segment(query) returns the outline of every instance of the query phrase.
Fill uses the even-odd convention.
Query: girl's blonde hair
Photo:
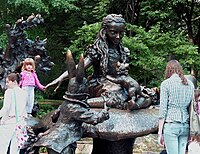
[[[31,64],[33,66],[33,70],[31,71],[35,71],[35,61],[31,58],[26,58],[23,63],[22,70],[22,71],[26,70],[26,65]]]

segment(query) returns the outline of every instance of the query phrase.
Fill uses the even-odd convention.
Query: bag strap
[[[16,97],[16,93],[14,89],[14,98],[15,110],[16,122],[17,124],[18,120],[18,113],[17,108]]]

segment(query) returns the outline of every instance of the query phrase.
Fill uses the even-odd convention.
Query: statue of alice
[[[118,64],[121,63],[125,64],[128,63],[128,57],[130,53],[128,49],[123,46],[122,39],[124,35],[126,25],[124,20],[121,15],[114,14],[110,14],[103,18],[102,24],[95,41],[92,45],[89,45],[86,52],[86,56],[84,60],[84,68],[86,69],[92,66],[94,71],[92,75],[88,78],[89,86],[89,91],[90,97],[86,102],[92,107],[96,107],[103,108],[105,102],[110,107],[121,109],[126,109],[131,110],[135,109],[144,108],[151,104],[151,99],[146,95],[142,94],[140,86],[137,81],[132,78],[126,73],[124,74],[123,70],[120,71],[118,68]],[[53,85],[58,84],[55,90],[57,90],[63,80],[69,77],[67,70],[60,76],[45,87],[47,88]],[[117,81],[118,79],[122,80],[121,76],[125,76],[123,81]],[[126,79],[128,80],[126,84]]]

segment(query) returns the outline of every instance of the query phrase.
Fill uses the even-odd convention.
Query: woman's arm
[[[159,119],[159,125],[158,134],[163,134],[163,129],[164,123],[164,119]]]
[[[3,106],[1,110],[0,111],[0,117],[2,117],[6,115],[6,113],[7,115],[9,111],[9,107],[11,102],[11,95],[10,97],[7,90],[4,95]]]
[[[167,111],[168,97],[168,92],[167,88],[168,90],[167,86],[168,86],[164,81],[162,84],[161,82],[160,91],[160,103],[159,118],[159,123],[158,138],[158,143],[162,146],[164,146],[163,129],[164,123],[167,115]]]
[[[158,143],[162,146],[164,147],[164,142],[163,133],[164,119],[160,119],[159,121],[159,125],[158,136]]]

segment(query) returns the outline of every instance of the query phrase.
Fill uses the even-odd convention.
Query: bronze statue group
[[[93,44],[89,45],[86,52],[85,59],[82,54],[78,65],[76,65],[69,50],[67,54],[68,69],[63,74],[53,81],[45,86],[41,85],[34,70],[33,61],[29,59],[24,62],[25,67],[22,67],[22,79],[19,84],[24,88],[31,97],[31,102],[28,106],[27,112],[31,113],[34,100],[34,87],[37,86],[42,90],[46,90],[53,85],[58,84],[55,90],[56,91],[64,79],[69,79],[67,90],[64,96],[64,102],[60,105],[58,109],[51,114],[52,124],[50,127],[44,129],[40,132],[36,132],[40,139],[36,143],[32,144],[33,151],[38,152],[38,147],[43,146],[47,147],[49,154],[54,154],[58,153],[65,154],[74,154],[76,147],[76,141],[80,140],[83,134],[82,122],[95,125],[109,119],[109,108],[113,108],[130,111],[149,107],[155,100],[154,96],[156,93],[159,100],[159,95],[152,89],[148,90],[140,86],[138,82],[128,75],[128,57],[130,52],[127,48],[123,46],[122,39],[125,32],[125,28],[126,24],[121,15],[114,14],[110,14],[103,18],[101,27]],[[189,114],[187,109],[193,97],[194,87],[193,83],[184,76],[181,66],[177,60],[170,60],[166,66],[165,79],[161,84],[160,97],[160,107],[159,122],[158,139],[160,144],[166,148],[168,154],[184,154],[189,136]],[[15,120],[14,106],[6,109],[9,114],[7,118],[11,117]],[[84,71],[92,66],[93,68],[93,74],[86,79]],[[11,143],[10,149],[12,149],[15,142],[12,134],[3,149]],[[11,80],[8,75],[8,82],[14,82],[16,87],[19,89],[16,79]],[[91,110],[91,108],[103,108],[99,111]],[[199,142],[199,138],[194,137],[192,141]],[[0,116],[4,117],[3,113],[4,106],[0,112]],[[11,131],[14,134],[14,124]],[[0,131],[3,125],[1,120]],[[20,116],[26,118],[26,114]],[[40,124],[34,127],[36,129]],[[11,91],[10,89],[6,91]],[[8,102],[6,101],[4,105]]]

